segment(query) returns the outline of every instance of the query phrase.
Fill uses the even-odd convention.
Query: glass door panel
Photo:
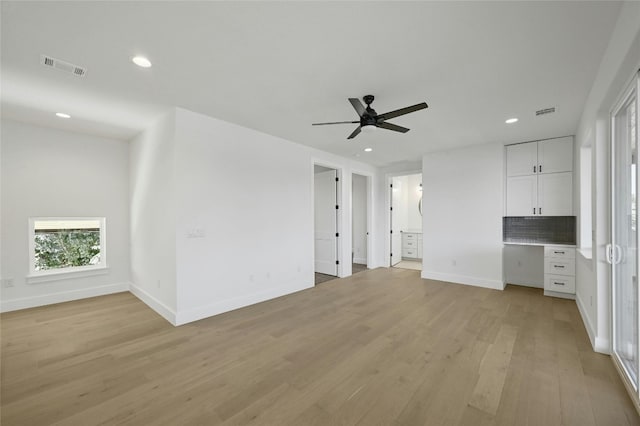
[[[638,344],[638,259],[637,200],[637,164],[638,160],[637,135],[637,89],[634,85],[628,92],[625,98],[614,112],[612,119],[612,245],[608,253],[612,268],[613,292],[613,349],[614,355],[636,390],[638,389],[638,371],[639,365]]]

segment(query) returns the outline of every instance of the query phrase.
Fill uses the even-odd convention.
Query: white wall
[[[340,277],[351,274],[351,172],[369,173],[376,178],[377,170],[373,167],[222,121],[177,108],[175,123],[175,194],[176,222],[175,226],[177,294],[176,323],[181,324],[313,286],[313,163],[339,169],[341,176],[341,204],[339,226],[342,241]],[[202,231],[199,238],[188,238],[190,230]],[[375,211],[383,206],[374,198]],[[381,259],[375,259],[374,267]]]
[[[640,68],[640,2],[625,2],[621,9],[620,15],[586,103],[576,134],[576,156],[579,168],[581,147],[592,145],[592,218],[594,225],[592,259],[582,258],[577,260],[576,281],[576,301],[590,336],[594,350],[608,354],[610,343],[610,285],[609,278],[610,268],[605,259],[605,245],[610,242],[609,194],[609,151],[609,112],[618,96],[631,77]],[[576,182],[575,192],[580,198],[580,182]],[[581,205],[579,200],[575,205]]]
[[[128,290],[129,281],[128,163],[128,144],[123,141],[102,138],[3,120],[1,136],[1,257],[3,279],[13,279],[13,287],[1,289],[2,300],[0,310],[7,311]],[[107,274],[28,284],[26,280],[29,271],[28,236],[28,217],[48,217],[106,217],[106,242],[108,269]]]
[[[423,187],[423,278],[433,279],[503,290],[502,251],[502,236],[504,148],[502,144],[489,144],[424,155],[422,179]]]
[[[354,259],[354,263],[367,265],[367,177],[355,174],[352,177],[352,247]]]
[[[129,190],[130,204],[131,250],[131,291],[171,322],[175,323],[177,305],[176,280],[176,198],[175,131],[175,114],[173,110],[130,142],[130,186]]]

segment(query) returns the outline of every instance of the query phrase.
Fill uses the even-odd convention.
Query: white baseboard
[[[596,341],[596,333],[595,329],[591,320],[587,314],[587,311],[584,304],[582,300],[578,294],[576,294],[576,303],[584,325],[590,340],[592,346],[595,351]]]
[[[129,282],[119,283],[67,291],[22,298],[3,300],[0,303],[0,312],[7,312],[59,303],[88,298],[127,291],[129,290]]]
[[[227,300],[226,300],[203,306],[177,312],[175,325],[181,325],[237,309],[275,298],[307,289],[313,287],[313,284],[301,286],[299,282],[265,291]]]
[[[493,289],[500,290],[504,290],[505,286],[504,282],[500,280],[492,280],[467,276],[444,273],[435,272],[423,270],[420,276],[424,279],[429,279],[473,286]]]
[[[605,339],[600,337],[595,337],[594,351],[599,353],[609,355],[611,354],[610,347],[610,343],[609,339]]]
[[[356,264],[367,265],[367,259],[365,258],[354,258],[352,262]]]
[[[178,325],[176,322],[176,312],[154,297],[150,295],[147,291],[131,283],[128,289],[131,293],[137,297],[143,302],[173,325]]]

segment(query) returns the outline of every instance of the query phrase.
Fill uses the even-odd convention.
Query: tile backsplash
[[[576,245],[576,216],[530,216],[528,217],[503,217],[503,242],[520,243],[562,244]]]

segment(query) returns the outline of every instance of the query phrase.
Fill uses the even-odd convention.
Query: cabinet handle
[[[535,215],[535,206],[533,209],[533,215]]]
[[[554,268],[560,268],[564,269],[566,267],[563,265],[554,265]]]
[[[560,285],[564,286],[566,284],[563,282],[555,282],[554,280],[554,284],[556,285]]]
[[[554,251],[554,254],[563,254],[566,252],[562,251]]]
[[[539,172],[543,171],[542,170],[542,166],[540,164],[539,166]]]
[[[541,208],[539,208],[539,214],[541,214]]]
[[[533,173],[536,173],[536,167],[534,164],[533,169]]]

